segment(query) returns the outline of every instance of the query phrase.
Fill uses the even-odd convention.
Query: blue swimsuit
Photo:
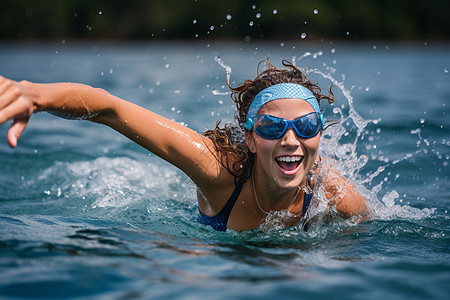
[[[227,224],[229,216],[234,205],[241,192],[243,185],[241,184],[237,184],[232,194],[228,200],[225,205],[219,213],[212,217],[208,216],[200,211],[198,216],[197,221],[205,225],[210,225],[214,229],[218,231],[227,231]],[[305,192],[304,200],[303,205],[302,212],[303,216],[304,216],[310,204],[311,199],[312,195]]]

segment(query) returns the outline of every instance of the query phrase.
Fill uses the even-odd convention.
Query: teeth
[[[279,157],[278,156],[277,161],[284,162],[296,162],[301,161],[302,157],[294,157],[286,156],[284,157]]]

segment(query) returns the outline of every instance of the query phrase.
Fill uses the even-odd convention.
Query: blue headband
[[[319,113],[322,123],[322,128],[324,125],[324,120],[317,100],[311,91],[299,84],[293,83],[281,83],[266,88],[257,94],[253,100],[247,113],[246,119],[246,123],[242,125],[247,129],[250,130],[253,128],[253,123],[252,118],[256,116],[261,107],[265,104],[271,101],[279,99],[302,99],[306,101],[311,105],[315,112]]]

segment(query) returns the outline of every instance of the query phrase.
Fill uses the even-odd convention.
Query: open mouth
[[[280,156],[282,157],[278,157],[275,159],[278,165],[282,170],[286,172],[290,172],[294,171],[298,168],[301,163],[303,159],[303,156]]]

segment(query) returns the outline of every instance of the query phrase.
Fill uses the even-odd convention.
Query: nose
[[[298,147],[300,144],[299,138],[293,128],[288,128],[284,135],[282,136],[281,140],[281,144],[282,146],[293,147]]]

